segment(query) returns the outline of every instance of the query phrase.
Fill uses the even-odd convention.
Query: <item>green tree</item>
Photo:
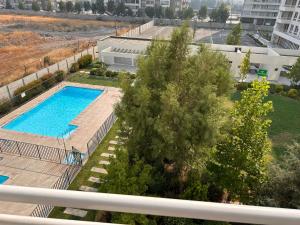
[[[60,12],[65,12],[66,10],[66,6],[65,2],[61,1],[59,3],[59,8]]]
[[[38,3],[35,1],[33,1],[32,4],[32,10],[35,11],[40,11],[40,7]]]
[[[214,22],[216,22],[218,19],[218,13],[217,9],[213,9],[210,14],[210,20]]]
[[[25,7],[23,2],[21,1],[19,1],[18,4],[18,8],[21,10],[25,10]]]
[[[122,148],[116,151],[116,159],[111,159],[111,163],[107,167],[108,174],[105,179],[105,181],[101,187],[101,191],[109,193],[119,194],[134,195],[144,195],[147,190],[150,183],[152,179],[150,174],[151,170],[151,166],[147,164],[136,156],[129,158],[128,153],[125,149]],[[112,213],[112,223],[133,224],[149,224],[149,221],[145,215],[117,213]]]
[[[242,61],[241,65],[240,66],[240,77],[243,83],[246,78],[247,74],[249,73],[250,67],[250,57],[251,53],[250,49],[249,49]]]
[[[264,100],[268,96],[269,84],[266,80],[260,81],[257,80],[252,82],[252,87],[242,92],[241,99],[234,104],[231,114],[228,133],[221,142],[217,144],[214,163],[210,168],[217,184],[229,193],[231,199],[238,200],[243,203],[249,203],[255,196],[256,190],[266,181],[267,161],[271,149],[271,145],[268,136],[268,130],[271,124],[271,120],[267,116],[272,109],[272,102]]]
[[[207,6],[205,5],[201,7],[198,13],[198,18],[201,19],[205,19],[207,16]]]
[[[52,11],[52,5],[51,0],[48,0],[47,2],[46,11]]]
[[[126,7],[125,10],[125,16],[129,16],[132,17],[133,16],[133,12],[131,8],[130,7]]]
[[[164,14],[165,18],[172,19],[175,17],[175,12],[173,8],[172,7],[168,7],[166,8],[165,9]]]
[[[83,6],[84,10],[87,11],[91,10],[91,5],[89,1],[84,1]]]
[[[269,179],[262,189],[260,194],[259,203],[260,204],[275,207],[291,208],[300,209],[300,185],[299,181],[300,173],[300,143],[295,143],[287,147],[285,153],[280,157],[275,159],[270,166],[268,175]]]
[[[300,80],[300,57],[299,57],[296,62],[292,67],[291,71],[288,73],[288,77],[290,78],[292,84],[295,85],[300,85],[298,84]]]
[[[7,9],[12,9],[11,1],[10,0],[6,0],[5,7]]]
[[[109,0],[107,4],[107,11],[111,13],[114,13],[115,9],[115,5],[114,0]]]
[[[145,13],[148,17],[153,18],[155,14],[155,12],[154,7],[146,7],[145,9]]]
[[[118,116],[123,123],[132,128],[132,132],[128,134],[129,141],[127,146],[130,155],[137,155],[147,163],[153,165],[159,170],[169,165],[171,171],[178,180],[191,168],[195,167],[204,168],[211,153],[211,147],[215,145],[219,135],[219,129],[222,125],[224,113],[223,103],[224,97],[230,93],[232,83],[229,63],[225,56],[217,52],[212,51],[202,46],[196,55],[191,56],[189,50],[189,44],[191,37],[188,26],[184,26],[174,31],[170,42],[153,41],[147,51],[147,57],[142,57],[138,63],[137,78],[133,86],[130,79],[122,77],[122,86],[124,93],[122,101],[117,107]],[[123,124],[122,130],[126,129]]]
[[[97,12],[97,7],[95,3],[92,3],[91,8],[93,14],[96,14]]]
[[[42,10],[46,11],[47,4],[46,0],[41,0],[41,6]]]
[[[163,17],[163,8],[160,6],[155,6],[154,9],[154,14],[156,18],[160,18]]]
[[[72,12],[74,10],[74,6],[72,1],[67,1],[66,6],[66,11],[68,12]]]
[[[95,2],[96,5],[97,13],[102,14],[106,11],[105,10],[104,0],[96,0],[96,4]]]
[[[79,15],[82,11],[82,9],[83,7],[81,2],[76,2],[74,8],[74,9]]]
[[[242,28],[240,23],[236,25],[232,28],[232,31],[228,34],[226,42],[229,45],[240,45],[241,36]]]
[[[183,14],[182,15],[183,19],[190,19],[194,16],[194,12],[192,8],[190,7],[187,8],[183,10]]]
[[[218,22],[225,23],[226,23],[227,20],[229,16],[229,11],[228,7],[225,3],[221,3],[218,9]]]

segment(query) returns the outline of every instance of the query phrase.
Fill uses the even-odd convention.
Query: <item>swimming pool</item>
[[[0,175],[0,184],[2,184],[6,182],[9,178],[9,177],[4,175]]]
[[[99,96],[103,93],[103,90],[94,89],[77,87],[71,86],[67,86],[62,89],[35,107],[21,115],[4,126],[3,127],[4,129],[33,134],[44,136],[57,137],[65,137],[72,132],[78,127],[69,123],[73,120],[85,109]]]

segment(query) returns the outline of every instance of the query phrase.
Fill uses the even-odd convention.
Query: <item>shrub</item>
[[[276,93],[280,93],[283,92],[284,88],[283,85],[275,85],[275,91]]]
[[[3,99],[1,100],[0,101],[0,115],[3,115],[7,113],[11,110],[12,106],[11,102],[7,99]]]
[[[54,74],[56,82],[60,82],[64,80],[65,76],[65,72],[61,70],[59,70],[54,73]]]
[[[44,64],[45,65],[51,65],[52,63],[51,64],[51,60],[50,56],[46,56],[43,58]]]
[[[95,76],[97,75],[98,69],[99,68],[92,68],[90,71],[90,75]]]
[[[90,54],[83,56],[82,57],[78,59],[77,63],[79,64],[79,68],[85,68],[89,66],[92,62],[93,58],[92,60],[92,55],[88,55]]]
[[[17,105],[27,101],[28,100],[43,92],[45,89],[40,79],[33,81],[19,88],[14,91],[15,101],[15,105]],[[21,95],[24,91],[26,94],[26,96],[25,97],[21,97]]]
[[[74,63],[71,65],[70,72],[73,73],[79,71],[79,64],[78,63]]]
[[[238,91],[242,91],[247,89],[248,87],[248,83],[244,82],[240,82],[242,83],[238,83],[236,84],[236,88]]]
[[[49,73],[50,74],[47,74],[40,78],[41,81],[43,86],[44,86],[45,89],[49,89],[50,87],[54,86],[55,82],[56,84],[55,76],[54,78],[53,74]]]
[[[291,98],[297,98],[298,94],[298,91],[295,89],[290,89],[288,92],[287,96]]]

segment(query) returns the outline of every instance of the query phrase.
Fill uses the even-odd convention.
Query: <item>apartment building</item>
[[[278,13],[281,0],[245,0],[244,2],[243,9],[241,17],[241,21],[244,23],[252,23],[258,25],[266,25],[273,26],[275,23]]]
[[[300,0],[282,0],[279,10],[279,12],[273,32],[272,38],[272,42],[284,48],[296,49],[300,49]]]

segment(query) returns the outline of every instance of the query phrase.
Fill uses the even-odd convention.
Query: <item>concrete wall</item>
[[[72,63],[76,62],[80,57],[87,54],[91,54],[96,59],[98,47],[97,46],[85,50],[81,52],[70,57],[60,61],[48,67],[42,69],[36,72],[10,83],[7,85],[0,87],[0,101],[3,99],[11,99],[13,98],[13,94],[16,89],[25,85],[35,80],[36,80],[49,73],[53,73],[57,71],[58,70],[62,70],[66,72],[68,71]]]
[[[147,30],[154,26],[154,20],[151,21],[147,23],[130,30],[124,34],[120,36],[125,37],[132,37],[137,36],[141,34]]]
[[[194,21],[190,21],[189,23],[191,27],[194,27],[196,25],[197,28],[217,29],[226,29],[230,30],[236,25],[234,24],[229,24],[210,22],[204,22]],[[185,21],[178,19],[160,19],[156,18],[155,21],[155,26],[180,26]],[[264,31],[268,31],[272,32],[273,31],[273,27],[267,26],[260,26],[252,24],[248,24],[244,23],[242,26],[244,30],[255,31],[260,30]]]

